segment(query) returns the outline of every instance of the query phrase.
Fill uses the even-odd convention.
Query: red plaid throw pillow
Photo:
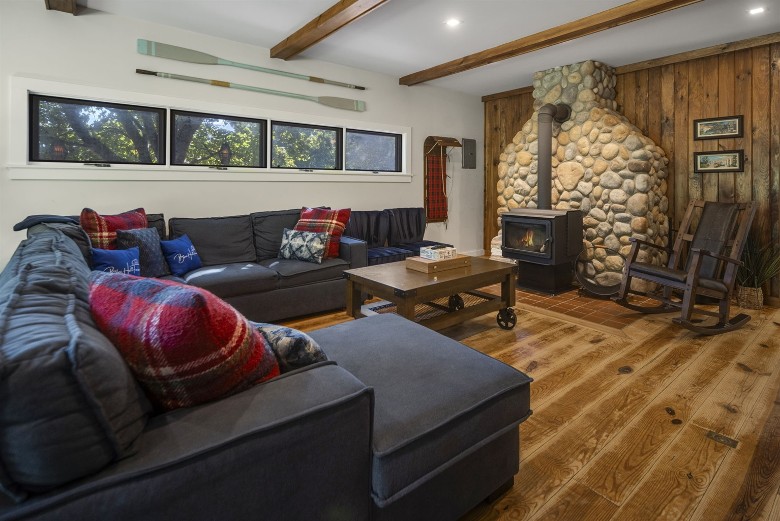
[[[232,307],[206,290],[174,282],[115,273],[92,272],[90,287],[90,309],[99,329],[113,342],[152,401],[159,409],[166,410],[192,406],[236,393],[281,373],[275,355],[262,334]]]
[[[346,209],[334,210],[319,208],[303,208],[301,214],[300,218],[294,229],[299,231],[320,232],[325,232],[329,235],[326,243],[325,254],[324,258],[338,257],[339,253],[340,239],[349,220],[351,209]]]
[[[116,215],[102,215],[90,208],[84,208],[80,215],[80,221],[81,227],[85,230],[89,237],[94,248],[116,250],[116,230],[125,230],[146,228],[148,226],[145,212],[143,208],[139,208]]]

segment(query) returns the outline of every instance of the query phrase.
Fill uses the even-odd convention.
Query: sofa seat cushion
[[[186,274],[183,280],[188,284],[208,290],[223,298],[269,291],[277,289],[279,277],[276,272],[263,266],[253,263],[233,263],[199,268]]]
[[[374,265],[402,261],[412,255],[412,251],[406,249],[395,247],[379,247],[375,248],[369,248],[367,251],[369,265]]]
[[[319,264],[297,260],[277,259],[261,261],[260,264],[265,267],[276,272],[279,278],[279,288],[286,288],[308,284],[323,281],[343,278],[343,271],[349,268],[349,264],[341,258],[329,258],[324,260]]]
[[[90,312],[88,290],[89,269],[75,243],[55,229],[34,235],[21,243],[3,273],[3,283],[0,298],[0,375],[0,488],[16,500],[23,499],[26,492],[42,492],[94,473],[114,461],[134,453],[136,440],[143,430],[150,409],[149,404],[118,351],[97,328]]]
[[[393,314],[382,314],[312,332],[311,336],[322,348],[329,358],[375,390],[372,478],[372,496],[379,507],[394,501],[418,486],[420,481],[437,474],[456,461],[517,426],[530,414],[530,378],[513,368],[447,337]]]
[[[252,226],[249,215],[239,215],[241,216],[196,218],[169,218],[170,237],[175,238],[186,234],[194,245],[204,266],[208,266],[244,262],[253,262],[257,260],[253,236]]]

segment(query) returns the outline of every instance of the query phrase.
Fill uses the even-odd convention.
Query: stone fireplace
[[[551,208],[559,210],[579,209],[583,215],[583,248],[587,256],[585,268],[590,282],[603,286],[611,286],[620,282],[623,263],[621,255],[625,256],[630,248],[629,238],[634,237],[667,247],[669,239],[667,184],[667,159],[663,150],[618,112],[615,97],[616,76],[613,68],[597,61],[590,60],[534,73],[534,113],[501,154],[498,169],[499,227],[502,214],[515,209],[535,209],[539,204],[540,176],[551,175]],[[571,116],[561,124],[553,122],[551,172],[539,172],[539,109],[546,104],[565,104],[571,107]],[[658,264],[666,262],[666,252],[648,249],[639,253],[641,260]],[[501,238],[500,234],[491,241],[492,253],[500,255]]]

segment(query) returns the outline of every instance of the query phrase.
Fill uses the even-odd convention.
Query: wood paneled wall
[[[712,201],[754,201],[759,205],[752,231],[760,236],[762,241],[780,247],[780,43],[772,43],[679,62],[623,72],[618,68],[616,92],[619,109],[627,118],[664,149],[669,159],[668,191],[670,222],[676,230],[689,200],[699,198]],[[485,170],[486,174],[485,235],[486,246],[497,233],[496,214],[497,203],[495,191],[499,155],[532,113],[530,92],[518,91],[507,97],[485,96]],[[744,172],[735,173],[693,173],[693,152],[743,149],[745,154]],[[693,140],[693,121],[698,118],[744,115],[744,137],[737,139]],[[772,283],[771,296],[780,297],[780,282],[777,277]]]

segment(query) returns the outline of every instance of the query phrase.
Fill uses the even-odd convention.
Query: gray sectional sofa
[[[23,241],[0,276],[0,448],[0,520],[257,520],[455,520],[496,490],[506,490],[518,469],[519,425],[530,413],[530,377],[448,338],[395,315],[379,315],[327,328],[311,333],[330,359],[280,376],[241,393],[200,406],[154,414],[138,384],[109,340],[97,329],[89,311],[88,292],[89,268],[75,243],[60,231],[47,228]]]

